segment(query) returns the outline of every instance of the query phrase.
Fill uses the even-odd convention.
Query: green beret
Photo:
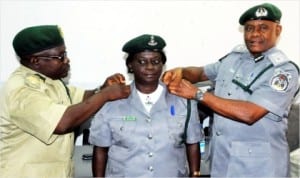
[[[166,45],[164,39],[159,36],[155,35],[146,34],[139,36],[129,41],[124,45],[122,49],[124,52],[131,53],[135,53],[147,50],[154,51],[159,51],[157,52],[163,51],[163,49]]]
[[[64,44],[64,40],[60,28],[56,25],[42,25],[40,26],[35,26],[26,28],[22,30],[14,37],[13,42],[13,47],[15,51],[18,56],[23,56],[32,54],[38,52],[56,47]]]
[[[279,8],[278,9],[275,5],[268,3],[263,3],[265,4],[257,5],[249,9],[240,16],[239,22],[242,26],[243,25],[249,20],[267,20],[279,23],[281,18],[282,14]]]

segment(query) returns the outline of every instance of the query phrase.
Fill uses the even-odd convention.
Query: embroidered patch
[[[283,92],[284,90],[285,92],[288,87],[290,78],[290,74],[288,73],[277,73],[277,74],[273,76],[270,82],[271,87],[277,91]]]

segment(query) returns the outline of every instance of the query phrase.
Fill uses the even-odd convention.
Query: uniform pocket
[[[126,176],[124,174],[124,167],[120,161],[112,159],[109,159],[107,163],[106,171],[106,175],[104,176],[109,177],[122,177]]]
[[[125,148],[129,148],[135,146],[134,144],[135,143],[130,140],[132,140],[132,136],[134,133],[137,125],[135,120],[127,120],[121,117],[113,119],[112,119],[110,123],[110,126],[112,134],[112,140],[113,144],[118,145],[116,146],[121,146]]]
[[[169,117],[168,120],[168,131],[169,137],[174,144],[175,147],[181,147],[183,143],[184,140],[183,139],[184,130],[186,117],[185,115],[175,115],[177,116]]]
[[[259,142],[232,142],[231,146],[230,161],[229,159],[228,171],[226,176],[231,177],[241,177],[245,176],[250,177],[261,177],[261,176],[265,177],[273,176],[269,174],[274,171],[272,171],[271,151],[270,144],[267,142],[261,142],[257,141]]]

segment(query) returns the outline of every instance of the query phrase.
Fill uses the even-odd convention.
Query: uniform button
[[[248,153],[251,154],[252,153],[252,149],[248,149]]]
[[[148,134],[148,139],[152,139],[153,138],[152,134]]]
[[[149,124],[152,120],[150,119],[146,119],[146,120]]]
[[[222,135],[222,132],[221,131],[217,131],[216,134],[218,136]]]
[[[148,155],[149,157],[153,157],[153,153],[151,152],[149,152]]]
[[[153,166],[149,166],[148,169],[148,170],[152,172],[154,170]]]

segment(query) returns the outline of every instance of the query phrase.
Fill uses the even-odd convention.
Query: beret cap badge
[[[150,42],[149,40],[148,45],[152,46],[156,46],[157,44],[157,42],[155,40],[153,35],[150,36]]]
[[[268,13],[267,9],[266,9],[262,7],[261,7],[257,9],[255,13],[256,17],[264,17],[268,15]]]

